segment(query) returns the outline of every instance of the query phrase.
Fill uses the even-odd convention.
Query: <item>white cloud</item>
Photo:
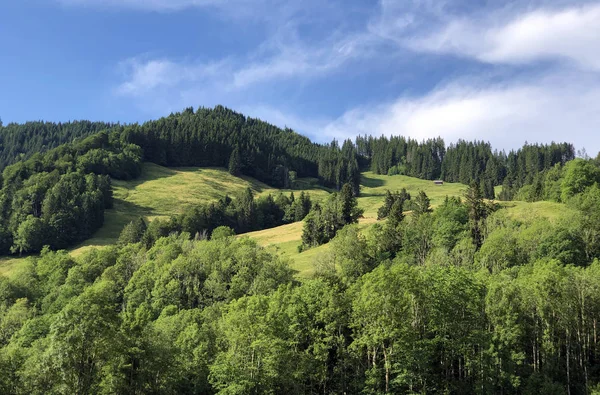
[[[295,39],[280,43],[279,39],[265,42],[258,51],[245,58],[227,58],[207,63],[187,59],[176,61],[168,59],[145,59],[137,57],[121,62],[120,66],[126,79],[117,87],[117,93],[127,96],[137,96],[163,89],[184,89],[189,91],[195,86],[199,89],[214,89],[220,92],[234,93],[256,85],[273,83],[282,80],[312,78],[324,75],[337,69],[347,62],[367,55],[369,44],[362,35],[346,37],[340,40],[330,39],[317,46],[309,46]]]
[[[413,98],[402,97],[390,103],[369,107],[363,107],[351,110],[325,127],[323,134],[331,138],[353,137],[359,134],[386,135],[405,135],[419,140],[441,136],[449,143],[461,139],[490,141],[494,147],[508,149],[521,146],[525,141],[534,142],[569,141],[580,147],[586,146],[589,152],[600,150],[600,140],[596,136],[600,127],[600,81],[594,77],[584,78],[577,76],[560,76],[556,75],[528,83],[514,82],[508,85],[494,85],[482,86],[477,84],[457,83],[441,87],[421,97]]]
[[[568,60],[585,69],[600,70],[600,5],[596,4],[557,9],[538,9],[523,13],[512,13],[507,16],[505,12],[497,11],[480,18],[454,18],[434,34],[418,37],[398,38],[413,50],[440,53],[451,53],[475,58],[481,61],[490,63],[523,64],[549,59]]]
[[[122,95],[137,96],[149,93],[156,89],[177,87],[183,83],[192,83],[211,80],[220,75],[223,69],[227,67],[227,60],[207,64],[184,62],[174,62],[167,59],[153,59],[144,61],[137,58],[133,58],[121,63],[121,68],[125,70],[126,80],[117,89],[117,93]]]

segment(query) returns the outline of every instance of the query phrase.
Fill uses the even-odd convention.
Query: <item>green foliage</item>
[[[42,250],[40,256],[27,258],[6,278],[0,276],[0,393],[290,393],[590,393],[600,385],[597,327],[600,316],[600,191],[596,161],[572,160],[570,145],[531,146],[510,154],[492,153],[489,144],[460,142],[446,149],[440,139],[419,143],[401,138],[365,138],[320,147],[295,134],[221,108],[191,110],[142,125],[116,126],[113,133],[101,133],[5,168],[0,193],[0,249],[22,253]],[[77,258],[42,247],[62,248],[90,234],[102,224],[104,211],[112,201],[110,177],[126,179],[139,175],[141,158],[169,165],[233,165],[234,173],[255,176],[276,185],[287,186],[296,174],[317,176],[340,191],[315,205],[306,193],[255,196],[251,188],[206,204],[194,205],[170,219],[136,220],[124,227],[119,245],[87,252]],[[423,190],[411,201],[407,192],[387,193],[377,216],[388,219],[369,228],[369,217],[359,225],[359,166],[370,166],[378,173],[397,172],[473,183],[461,200],[427,189],[437,210]],[[314,278],[299,282],[285,261],[247,237],[234,234],[303,220],[303,249],[331,241]],[[517,219],[485,201],[502,181],[507,185],[505,196],[531,200],[547,199],[567,201],[569,214],[549,219],[526,215]],[[381,178],[364,176],[366,192],[383,191]],[[414,211],[404,218],[405,207]]]
[[[232,229],[226,226],[220,226],[216,228],[212,232],[211,236],[211,240],[217,240],[224,239],[230,237],[235,236],[235,231]]]
[[[21,160],[25,160],[37,153],[42,153],[46,151],[51,150],[63,144],[73,142],[73,140],[80,139],[107,129],[116,126],[110,123],[81,121],[60,123],[40,122],[28,122],[24,124],[11,123],[7,125],[2,125],[0,121],[0,157],[0,172],[7,166]]]
[[[39,252],[44,244],[56,249],[64,248],[85,239],[102,226],[104,219],[104,209],[112,207],[112,196],[110,176],[128,178],[139,176],[141,153],[138,147],[120,143],[115,134],[109,134],[102,132],[75,144],[68,144],[7,167],[2,173],[3,187],[0,191],[0,222],[4,224],[1,230],[2,235],[1,252],[7,253],[6,247],[11,239],[13,243],[10,247],[12,252]],[[92,155],[97,165],[90,165]]]
[[[308,194],[301,193],[300,199],[291,199],[280,196],[275,200],[271,194],[256,199],[251,188],[246,188],[232,198],[225,196],[215,203],[194,206],[186,210],[182,215],[172,217],[169,221],[156,220],[152,221],[146,232],[141,238],[146,246],[151,246],[158,238],[166,236],[173,232],[184,232],[192,236],[197,235],[198,238],[205,238],[219,228],[228,228],[234,234],[276,227],[285,223],[299,221],[304,218],[312,206],[312,202]],[[222,229],[216,235],[228,235],[229,231]]]
[[[328,198],[323,207],[319,205],[315,205],[305,220],[303,229],[301,249],[311,248],[326,243],[334,237],[338,231],[348,224],[357,223],[360,216],[362,216],[363,210],[358,207],[357,199],[353,192],[351,184],[345,184],[340,193],[334,193]]]
[[[477,183],[473,183],[466,191],[464,197],[468,208],[469,224],[473,243],[476,249],[479,249],[483,243],[484,221],[487,216],[488,210],[484,202],[480,187]]]
[[[132,221],[124,227],[119,237],[118,244],[126,244],[137,243],[141,241],[147,229],[147,225],[143,218],[141,217],[133,221]]]
[[[430,199],[424,191],[419,191],[418,195],[414,200],[412,206],[413,211],[414,215],[419,216],[430,213],[433,211],[430,204]]]
[[[584,191],[595,183],[600,183],[600,168],[595,164],[592,161],[580,159],[576,159],[566,164],[564,170],[564,177],[561,186],[561,198],[564,203],[572,197]]]
[[[400,204],[403,208],[405,202],[411,199],[410,195],[404,187],[400,192],[396,192],[393,194],[388,190],[386,190],[385,198],[384,203],[378,210],[377,215],[377,219],[380,220],[386,218],[389,214],[395,202],[400,201]]]

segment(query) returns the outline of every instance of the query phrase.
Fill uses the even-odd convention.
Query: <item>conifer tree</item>
[[[389,214],[392,207],[395,201],[394,197],[390,191],[386,189],[386,194],[384,200],[384,204],[378,209],[378,213],[377,220],[380,220],[386,218]]]
[[[419,216],[424,214],[431,213],[432,211],[430,204],[430,200],[424,191],[420,190],[418,195],[414,202],[414,207],[413,211],[414,215]]]
[[[404,220],[403,207],[404,203],[401,199],[397,199],[393,204],[390,210],[388,218],[388,223],[391,227],[395,228]]]
[[[477,251],[480,249],[483,242],[483,232],[484,222],[487,212],[481,191],[480,185],[477,183],[472,183],[465,193],[465,201],[468,208],[470,230],[473,243]]]
[[[239,149],[237,146],[232,152],[230,157],[228,171],[229,169],[229,173],[235,176],[239,176],[241,173],[241,159]]]

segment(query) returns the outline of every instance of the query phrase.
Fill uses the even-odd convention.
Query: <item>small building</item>
[[[440,186],[444,184],[444,181],[442,180],[435,180],[433,181],[435,185],[440,185]]]

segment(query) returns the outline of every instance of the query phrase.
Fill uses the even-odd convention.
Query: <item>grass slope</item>
[[[440,204],[446,196],[460,196],[466,188],[464,184],[449,183],[439,186],[430,181],[399,175],[394,176],[380,175],[370,172],[364,172],[361,179],[361,193],[358,199],[359,206],[365,210],[364,217],[359,221],[359,226],[364,229],[376,222],[377,211],[383,203],[386,190],[395,191],[406,188],[409,193],[414,196],[422,189],[429,197],[434,207]],[[302,223],[297,223],[246,234],[255,239],[262,245],[274,250],[290,260],[291,267],[298,271],[298,276],[302,278],[310,277],[314,272],[315,260],[319,255],[328,251],[329,246],[325,245],[299,253],[297,248],[301,243]]]
[[[140,178],[132,181],[114,181],[114,208],[105,212],[105,225],[90,239],[73,249],[71,253],[76,256],[91,248],[109,245],[115,242],[121,230],[129,221],[140,216],[149,220],[178,214],[192,205],[214,201],[226,194],[232,195],[248,187],[258,195],[276,193],[280,191],[249,177],[234,177],[222,168],[166,168],[146,162]],[[395,176],[377,175],[371,172],[364,172],[361,181],[361,194],[358,205],[366,211],[360,222],[360,227],[366,229],[376,222],[378,208],[382,205],[386,190],[395,191],[405,187],[414,197],[420,190],[426,191],[434,207],[440,204],[446,196],[461,196],[466,188],[464,184],[446,183],[442,186],[438,186],[429,181],[399,175]],[[300,277],[309,277],[314,271],[315,260],[321,254],[329,250],[329,246],[325,245],[300,253],[297,247],[301,244],[302,222],[246,234],[265,246],[287,258]],[[544,217],[555,220],[572,214],[572,210],[562,204],[549,202],[503,202],[511,217],[525,220],[537,217]],[[324,199],[330,191],[318,186],[315,179],[300,179],[297,186],[310,193],[313,200],[318,201]],[[24,258],[0,257],[0,274],[10,274]],[[295,190],[294,194],[299,194],[301,190]]]
[[[167,168],[150,163],[144,163],[141,177],[131,181],[113,180],[114,208],[105,212],[105,224],[94,236],[77,247],[71,252],[77,256],[89,248],[114,244],[124,226],[132,220],[139,217],[143,217],[147,220],[170,217],[181,213],[187,208],[194,205],[215,201],[228,194],[233,195],[250,187],[256,195],[274,194],[280,191],[250,177],[236,177],[228,173],[225,169],[217,168]],[[316,186],[316,180],[310,179],[301,179],[298,183],[299,187],[310,193],[312,197],[318,200],[327,195],[327,191]],[[285,193],[292,192],[288,190],[280,190]],[[300,194],[300,190],[294,192]]]
[[[462,195],[467,186],[457,183],[445,183],[442,185],[436,185],[431,181],[400,175],[392,176],[380,175],[370,172],[363,172],[361,180],[361,193],[359,199],[359,206],[365,210],[365,218],[376,218],[378,208],[382,205],[386,190],[394,191],[398,191],[404,188],[414,197],[418,194],[419,190],[423,190],[431,200],[432,207],[434,207],[442,203],[445,196],[458,196]]]

